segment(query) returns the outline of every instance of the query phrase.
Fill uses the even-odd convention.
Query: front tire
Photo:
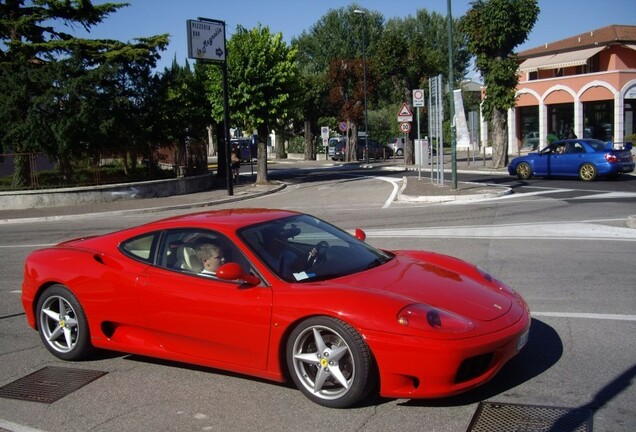
[[[516,170],[516,174],[519,179],[526,180],[531,178],[533,174],[532,169],[529,164],[525,162],[522,162],[517,165]]]
[[[37,325],[40,336],[45,346],[52,354],[60,359],[74,361],[86,358],[93,350],[90,340],[90,334],[85,314],[77,298],[64,286],[57,284],[46,289],[42,294],[37,303]]]
[[[597,172],[596,168],[593,164],[589,163],[584,163],[579,169],[579,178],[583,181],[594,181],[597,176]]]
[[[374,386],[375,376],[372,365],[372,357],[368,347],[358,332],[351,326],[340,320],[328,317],[312,317],[302,322],[293,330],[288,339],[286,354],[287,364],[292,380],[306,397],[323,406],[334,408],[346,408],[362,401]]]

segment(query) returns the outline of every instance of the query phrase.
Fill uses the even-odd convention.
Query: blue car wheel
[[[595,166],[593,164],[589,163],[585,163],[580,166],[579,171],[579,178],[583,181],[593,181],[597,176],[597,170]]]
[[[526,180],[531,178],[533,174],[532,169],[529,164],[525,162],[522,162],[517,165],[516,170],[516,174],[519,179]]]

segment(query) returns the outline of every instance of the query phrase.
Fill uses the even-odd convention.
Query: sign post
[[[225,160],[226,179],[228,195],[233,195],[233,188],[230,155],[231,157],[231,149],[229,128],[230,124],[229,119],[229,113],[226,52],[227,53],[225,26],[224,21],[208,19],[199,17],[198,20],[187,20],[188,54],[189,58],[210,62],[220,62],[222,67],[224,122]]]
[[[329,127],[324,126],[322,127],[321,128],[321,135],[323,146],[324,151],[325,149],[325,154],[328,155],[328,147],[330,131]]]
[[[418,147],[421,141],[420,132],[421,128],[420,127],[420,107],[426,106],[425,105],[424,89],[414,89],[413,92],[413,103],[414,107],[417,107],[417,133]],[[422,157],[420,157],[419,160],[418,179],[421,179]]]

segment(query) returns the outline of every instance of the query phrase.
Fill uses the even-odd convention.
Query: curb
[[[433,195],[427,196],[406,195],[402,193],[406,188],[407,184],[407,178],[403,177],[403,183],[397,195],[396,200],[400,202],[427,203],[437,203],[453,201],[470,201],[496,198],[513,193],[510,187],[492,186],[485,186],[479,183],[463,182],[465,184],[470,184],[480,186],[484,189],[488,188],[497,189],[490,192],[486,192],[470,194]]]

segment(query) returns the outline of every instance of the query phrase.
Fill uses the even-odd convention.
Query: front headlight
[[[470,320],[445,310],[422,304],[411,304],[400,311],[397,316],[398,323],[403,326],[428,331],[432,330],[450,333],[462,333],[467,332],[473,329],[474,325]]]

